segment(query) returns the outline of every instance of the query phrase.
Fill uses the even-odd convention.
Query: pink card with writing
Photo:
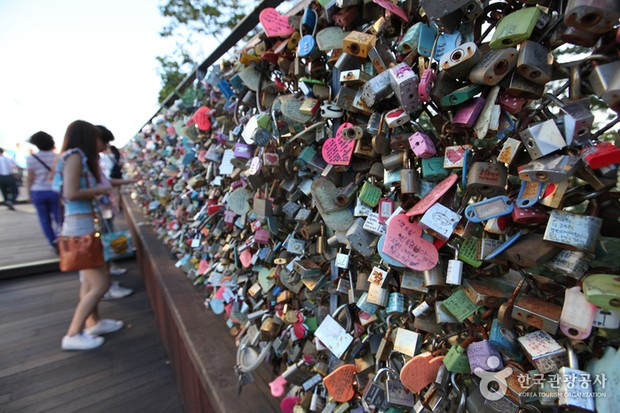
[[[286,37],[291,35],[296,30],[288,23],[288,17],[281,15],[275,8],[266,8],[259,13],[259,21],[263,26],[264,30],[268,37]]]
[[[328,138],[323,145],[322,150],[322,156],[327,163],[334,165],[349,165],[355,147],[356,141],[354,140],[348,140],[343,138],[343,129],[354,125],[350,123],[343,123],[338,129],[334,138]]]
[[[392,218],[388,226],[386,235],[382,251],[390,257],[400,262],[404,265],[414,270],[420,271],[429,270],[435,267],[438,262],[438,251],[432,243],[422,238],[423,230],[417,222],[409,223],[409,218],[404,214],[400,214]]]

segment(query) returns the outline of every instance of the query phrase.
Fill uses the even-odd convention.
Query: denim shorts
[[[67,236],[77,236],[86,235],[95,232],[95,227],[94,220],[92,215],[68,215],[70,216],[65,216],[60,235]]]

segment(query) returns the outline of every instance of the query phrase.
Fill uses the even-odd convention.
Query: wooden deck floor
[[[16,211],[12,211],[4,206],[0,206],[0,269],[14,266],[17,267],[25,265],[30,265],[44,261],[57,260],[57,256],[53,252],[44,236],[38,220],[37,214],[33,205],[20,203],[15,206]]]
[[[136,289],[133,295],[119,300],[103,301],[100,305],[101,317],[125,320],[125,329],[108,336],[103,346],[97,349],[81,352],[68,352],[60,350],[60,341],[65,332],[77,300],[79,284],[76,273],[52,273],[0,281],[0,412],[45,412],[183,412],[173,375],[162,346],[153,314],[150,308],[142,280],[137,271],[134,260],[121,263],[131,271],[117,278],[125,286]]]
[[[134,295],[118,300],[101,302],[99,309],[102,317],[124,320],[126,328],[108,336],[101,348],[83,352],[68,352],[60,350],[60,342],[65,333],[77,301],[79,285],[77,273],[51,272],[39,275],[0,280],[0,412],[7,413],[64,412],[183,412],[173,373],[166,356],[136,261],[128,260],[119,264],[129,270],[127,274],[113,279],[134,290]],[[16,212],[0,206],[0,269],[30,265],[55,258],[41,232],[34,208],[31,204],[18,204]],[[120,227],[125,226],[122,215],[114,222]]]

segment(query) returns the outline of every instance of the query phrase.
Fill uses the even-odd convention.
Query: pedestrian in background
[[[29,137],[29,143],[37,147],[39,151],[30,155],[26,158],[27,178],[27,187],[30,198],[36,209],[42,230],[50,245],[57,254],[57,234],[60,227],[60,218],[59,207],[60,201],[58,193],[52,190],[51,173],[54,161],[57,155],[54,151],[55,145],[53,137],[45,132],[40,131]]]
[[[15,174],[16,170],[16,166],[13,160],[4,155],[4,149],[0,147],[0,191],[3,195],[4,203],[10,210],[15,210],[14,205],[16,199],[17,183]]]
[[[63,144],[62,152],[56,164],[53,185],[53,189],[60,192],[64,200],[64,219],[61,231],[62,236],[83,236],[95,232],[96,198],[103,195],[109,195],[110,188],[99,186],[100,176],[98,157],[98,141],[102,133],[97,127],[87,122],[79,120],[68,125]],[[65,350],[85,350],[95,348],[103,344],[104,340],[100,335],[115,332],[123,327],[123,321],[99,318],[98,303],[110,286],[110,278],[106,265],[95,268],[80,270],[80,299],[66,334],[62,340],[61,348]]]

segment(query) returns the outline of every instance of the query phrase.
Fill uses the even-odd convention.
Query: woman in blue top
[[[65,136],[61,154],[56,165],[53,185],[54,189],[60,192],[64,202],[64,220],[60,235],[69,236],[81,236],[95,232],[95,224],[93,215],[94,201],[96,197],[109,194],[110,189],[98,186],[100,173],[98,159],[97,142],[100,137],[100,130],[90,123],[78,120],[68,126]],[[81,283],[80,292],[80,300],[76,308],[67,333],[63,339],[61,347],[65,350],[86,350],[100,346],[104,340],[100,335],[119,330],[124,325],[121,321],[105,319],[100,319],[97,306],[103,295],[110,287],[110,279],[106,266],[80,270]]]

